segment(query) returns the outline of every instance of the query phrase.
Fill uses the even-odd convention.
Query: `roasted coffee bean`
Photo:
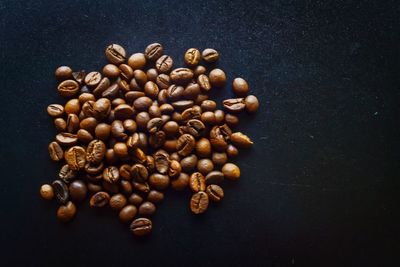
[[[200,91],[200,87],[198,83],[189,83],[185,88],[182,94],[182,97],[186,99],[189,99],[194,100],[199,95]]]
[[[156,212],[156,208],[154,204],[148,201],[145,202],[144,202],[139,206],[138,213],[139,215],[147,217],[147,216],[151,216]]]
[[[72,72],[73,72],[71,68],[67,66],[61,66],[56,69],[55,74],[56,78],[60,80],[64,80],[72,77]]]
[[[107,192],[101,191],[99,192],[98,192],[91,197],[89,202],[90,206],[90,207],[94,207],[98,208],[106,206],[109,202],[110,198],[110,196]]]
[[[127,144],[128,149],[134,149],[138,147],[139,143],[139,135],[138,133],[134,133],[133,135],[129,137],[126,144]]]
[[[67,131],[70,133],[75,133],[79,128],[79,119],[77,115],[73,114],[68,114],[66,124]]]
[[[205,111],[207,112],[203,112],[201,116],[201,121],[205,123],[205,124],[212,125],[216,124],[216,120],[214,112],[210,111]]]
[[[210,200],[217,202],[221,201],[224,196],[224,192],[222,188],[220,186],[213,184],[209,185],[208,185],[206,189],[206,192]]]
[[[98,123],[96,119],[92,117],[88,117],[80,121],[79,127],[82,129],[86,130],[91,133],[94,133],[97,125],[98,125]]]
[[[154,119],[150,119],[147,124],[147,129],[149,133],[154,133],[160,130],[164,123],[162,119],[160,118],[152,118]]]
[[[252,113],[256,112],[258,110],[259,106],[259,102],[256,96],[252,95],[250,95],[246,97],[244,101],[245,102],[246,110],[247,112]]]
[[[126,119],[131,118],[134,112],[134,111],[130,105],[126,104],[119,104],[114,110],[114,115],[116,119]]]
[[[120,210],[127,204],[127,200],[125,196],[119,193],[112,196],[109,201],[109,206],[114,210]]]
[[[227,155],[230,157],[234,157],[238,156],[239,152],[237,148],[231,144],[229,144],[226,150]]]
[[[149,184],[154,188],[157,190],[163,190],[167,188],[169,186],[170,180],[169,176],[167,175],[162,174],[158,173],[153,173],[149,178]]]
[[[157,43],[153,43],[149,45],[148,45],[145,50],[145,54],[146,58],[152,61],[154,61],[161,57],[163,53],[163,48],[161,44]]]
[[[99,139],[103,141],[105,141],[109,138],[111,131],[111,126],[105,123],[101,123],[97,125],[95,129],[95,136]]]
[[[129,65],[125,64],[121,64],[120,66],[119,64],[120,74],[121,78],[124,80],[129,82],[133,77],[134,75],[134,71]]]
[[[103,75],[107,77],[112,79],[115,78],[119,77],[120,73],[120,70],[116,65],[112,64],[108,64],[104,66],[102,70]]]
[[[51,142],[48,147],[48,151],[51,159],[54,161],[59,161],[63,159],[64,153],[63,149],[60,146],[57,142]]]
[[[126,104],[126,101],[122,98],[116,98],[112,100],[111,103],[113,108],[115,108],[122,104]]]
[[[171,187],[175,190],[179,191],[183,190],[188,186],[189,182],[189,175],[185,173],[181,172],[179,176],[175,179],[171,181]]]
[[[103,77],[105,78],[102,78],[98,85],[94,88],[93,93],[96,97],[100,97],[110,86],[111,85],[110,81],[107,77]]]
[[[162,150],[158,150],[154,155],[155,165],[157,171],[162,174],[166,174],[169,168],[169,157],[168,153]]]
[[[57,90],[58,88],[58,93],[63,97],[71,97],[77,94],[78,93],[80,88],[78,83],[76,81],[72,80],[65,80],[58,85]]]
[[[135,160],[140,163],[144,163],[146,160],[146,156],[144,152],[140,148],[136,148],[133,150],[133,154],[134,160]]]
[[[106,147],[103,141],[99,140],[94,140],[90,142],[87,148],[86,155],[86,160],[90,163],[96,165],[100,163],[103,159],[105,155],[106,151]]]
[[[79,146],[73,146],[65,152],[64,157],[67,163],[71,169],[75,170],[79,170],[83,168],[84,168],[86,161],[86,152],[84,148]]]
[[[178,152],[178,154],[182,156],[186,156],[190,154],[193,150],[195,148],[195,144],[196,142],[193,136],[189,134],[184,134],[180,136],[177,142],[177,146],[176,148]]]
[[[43,199],[48,200],[52,200],[54,197],[54,192],[52,186],[47,184],[43,184],[40,189],[40,194]]]
[[[119,167],[119,173],[122,179],[129,180],[131,180],[132,179],[131,172],[130,173],[131,169],[131,165],[127,164],[124,164]]]
[[[204,192],[201,191],[194,194],[191,199],[190,204],[191,211],[195,214],[199,214],[203,213],[207,210],[209,202],[209,200],[208,195]]]
[[[114,120],[111,126],[111,132],[112,136],[118,140],[124,141],[125,140],[129,137],[128,136],[125,132],[122,121],[118,120]]]
[[[137,208],[133,205],[126,205],[119,213],[119,218],[121,222],[126,223],[130,222],[133,220],[137,213]]]
[[[117,168],[114,166],[110,166],[106,168],[105,168],[103,172],[103,179],[107,182],[112,184],[116,183],[119,179],[120,177],[118,168]]]
[[[92,135],[87,131],[83,129],[79,129],[81,130],[78,130],[77,135],[78,140],[82,143],[86,144],[90,142],[94,139]]]
[[[130,228],[131,232],[136,236],[144,236],[150,234],[152,230],[152,223],[149,219],[145,218],[138,218],[131,223]]]
[[[216,87],[222,87],[225,85],[226,81],[226,76],[223,70],[219,69],[213,69],[209,74],[209,79],[211,86]]]
[[[160,89],[167,89],[170,85],[171,81],[170,80],[170,76],[166,74],[159,74],[156,79],[156,82]]]
[[[197,165],[197,163],[198,159],[196,155],[192,154],[186,157],[185,157],[180,161],[181,167],[185,172],[191,172]]]
[[[64,107],[62,105],[56,104],[52,104],[47,107],[47,112],[50,116],[55,118],[60,117],[64,114]]]
[[[64,205],[62,205],[58,208],[57,213],[57,218],[61,221],[65,223],[66,223],[72,220],[74,217],[76,213],[76,207],[73,202],[69,201]]]
[[[201,58],[201,54],[199,50],[195,48],[190,48],[185,52],[184,59],[185,63],[189,66],[194,66],[198,64]]]
[[[240,132],[236,132],[236,133],[231,134],[230,139],[234,145],[235,145],[242,148],[247,148],[251,146],[252,146],[253,143],[249,137],[244,134]]]
[[[116,83],[115,83],[110,86],[102,93],[102,97],[107,99],[111,99],[111,100],[117,97],[120,89],[118,84]]]
[[[199,159],[197,163],[197,167],[198,171],[202,173],[204,175],[206,175],[214,169],[214,167],[213,162],[209,159]]]
[[[133,68],[132,69],[136,70],[139,69],[143,69],[146,64],[146,58],[144,54],[142,53],[135,53],[130,56],[128,60],[128,65]]]
[[[207,62],[208,63],[212,63],[216,62],[219,58],[219,54],[216,50],[211,48],[208,48],[203,50],[202,55],[203,60]]]
[[[135,100],[134,99],[133,105],[135,109],[135,110],[142,111],[148,110],[148,109],[152,104],[152,99],[146,96],[142,96],[144,97],[140,97]]]
[[[145,95],[153,99],[155,99],[157,96],[159,92],[159,88],[158,88],[157,84],[152,81],[149,81],[145,83],[144,88]]]
[[[178,133],[179,127],[178,123],[177,123],[174,121],[169,121],[165,123],[162,129],[166,134],[169,137],[173,137]]]
[[[228,143],[226,141],[224,136],[221,132],[221,128],[219,126],[215,126],[211,129],[210,134],[210,141],[214,149],[215,149],[218,151],[223,151],[228,147]]]
[[[176,160],[171,160],[170,163],[168,173],[169,177],[174,178],[176,178],[180,173],[182,169],[180,163]]]
[[[192,108],[185,109],[182,113],[182,117],[183,121],[188,121],[194,119],[200,119],[201,117],[201,110],[197,109],[192,107]]]
[[[217,184],[221,183],[224,179],[224,174],[222,172],[218,171],[212,171],[208,173],[205,178],[205,181],[207,185],[212,184]]]
[[[163,73],[167,73],[172,69],[173,63],[174,63],[172,58],[171,57],[167,55],[160,56],[157,60],[155,65],[158,72]]]
[[[194,73],[195,77],[197,77],[202,74],[206,73],[206,68],[203,66],[199,65],[194,68]]]
[[[129,181],[125,180],[120,180],[120,190],[123,194],[128,195],[132,194],[133,190],[133,186],[132,185]]]
[[[189,183],[190,187],[193,192],[205,191],[206,187],[205,181],[205,177],[199,172],[194,172],[190,177]]]
[[[224,177],[230,180],[238,180],[240,177],[240,171],[239,167],[232,163],[227,163],[225,164],[224,164],[221,170],[224,175]]]
[[[93,175],[87,173],[86,176],[87,180],[94,183],[98,183],[102,181],[103,179],[102,170],[101,173],[100,173]],[[99,189],[98,191],[100,191]]]
[[[66,114],[79,114],[80,110],[80,103],[78,99],[70,99],[65,105],[64,109]]]
[[[170,160],[175,160],[179,162],[181,161],[182,157],[180,156],[179,155],[177,152],[174,152],[170,154]]]
[[[126,144],[126,143],[121,142],[117,142],[113,147],[115,155],[118,157],[123,159],[124,158],[128,157],[128,148]]]
[[[226,163],[227,161],[227,154],[224,152],[214,152],[212,155],[212,160],[215,165],[222,165]]]
[[[88,191],[91,193],[95,193],[99,192],[103,190],[101,185],[98,184],[94,182],[88,182],[87,185]]]
[[[63,165],[59,172],[59,178],[66,183],[69,183],[77,177],[77,173],[79,173],[75,170],[71,169],[69,165],[68,164],[64,164],[66,165]]]
[[[150,191],[150,187],[148,183],[147,182],[143,183],[132,182],[132,184],[134,187],[134,189],[140,192],[144,193],[148,193]]]
[[[136,69],[138,70],[134,70],[134,79],[139,86],[142,87],[148,82],[148,79],[146,73],[142,70]]]
[[[199,84],[200,88],[207,92],[211,90],[211,84],[209,79],[207,75],[203,74],[199,75],[197,79],[197,83]]]
[[[112,183],[108,182],[103,179],[102,183],[101,181],[102,187],[104,190],[105,191],[111,194],[117,194],[119,191],[119,184],[118,182],[114,183]]]
[[[136,132],[137,128],[137,126],[136,122],[132,119],[127,119],[123,121],[123,126],[126,131],[130,133],[132,133]]]
[[[87,174],[92,175],[96,175],[101,174],[104,168],[104,163],[102,162],[96,165],[92,164],[88,162],[85,165],[85,170]]]
[[[211,145],[210,141],[206,138],[201,138],[197,141],[196,146],[196,154],[200,157],[209,157],[211,154]]]
[[[249,91],[249,86],[247,82],[247,81],[242,78],[236,78],[233,80],[232,89],[233,91],[237,96],[242,97],[246,95]]]
[[[69,186],[69,192],[71,200],[75,202],[81,202],[86,198],[88,190],[86,185],[83,181],[79,180],[75,180],[77,181],[73,181]]]
[[[200,105],[201,103],[209,98],[207,94],[203,93],[202,93],[198,95],[194,101],[195,105]]]
[[[172,70],[170,74],[170,77],[173,82],[177,84],[186,84],[190,81],[191,81],[194,75],[192,70],[187,68],[179,68]]]
[[[152,118],[159,117],[161,117],[161,111],[157,103],[156,105],[154,101],[153,104],[153,105],[149,107],[149,111],[148,109],[149,114]]]
[[[171,101],[175,101],[179,100],[182,96],[184,92],[184,88],[182,86],[178,86],[174,84],[167,89],[168,100],[169,99]]]
[[[60,133],[56,135],[56,138],[55,138],[58,143],[64,146],[72,146],[76,144],[78,140],[77,137],[77,135],[69,133]]]
[[[82,105],[82,113],[83,113],[85,117],[96,117],[99,115],[95,112],[94,107],[95,101],[92,101],[90,100],[86,102]],[[84,119],[83,117],[82,119]]]
[[[150,201],[152,203],[158,203],[162,202],[164,198],[164,194],[161,192],[155,190],[151,190],[148,194],[147,197],[147,201]]]
[[[78,98],[79,101],[82,106],[85,102],[92,100],[90,101],[95,101],[96,99],[94,95],[90,93],[81,93]],[[81,88],[88,88],[85,86],[83,87]]]
[[[126,54],[125,49],[121,46],[117,44],[112,44],[108,46],[105,51],[106,59],[107,57],[108,61],[114,64],[120,64],[124,62],[126,58]]]
[[[227,113],[229,114],[226,114],[225,119],[225,123],[230,127],[237,127],[235,126],[239,125],[239,118],[235,115],[231,114]]]
[[[131,167],[130,171],[131,177],[137,182],[142,183],[148,180],[148,171],[144,165],[140,164],[135,164]]]
[[[54,124],[57,130],[61,132],[66,131],[66,121],[62,118],[57,118],[54,120]]]
[[[111,103],[109,99],[105,98],[99,98],[93,105],[93,109],[95,116],[93,117],[97,118],[102,119],[106,118],[109,114],[111,110]]]
[[[55,196],[57,200],[60,204],[66,204],[69,198],[69,193],[67,185],[62,181],[60,180],[56,180],[51,184],[54,191]]]
[[[91,87],[93,87],[97,86],[100,82],[102,78],[102,75],[98,72],[95,71],[91,72],[86,75],[84,80],[85,84]]]
[[[214,113],[216,121],[216,124],[219,125],[223,123],[225,118],[225,114],[224,111],[220,110],[215,110]]]
[[[149,141],[148,139],[149,144],[151,147],[156,149],[162,147],[165,143],[166,136],[164,132],[162,131],[157,131],[157,132],[150,134]]]
[[[138,194],[134,193],[130,195],[128,199],[128,202],[136,206],[138,206],[143,202],[143,198]]]
[[[212,100],[206,100],[201,103],[201,108],[203,112],[206,111],[215,111],[217,106],[216,102]]]
[[[142,111],[144,112],[139,112],[136,116],[136,121],[138,129],[143,131],[147,129],[147,125],[150,120],[150,116],[148,112]]]
[[[81,71],[73,72],[72,75],[73,79],[80,84],[82,84],[83,81],[86,75],[86,71],[84,70],[79,70]]]
[[[225,109],[231,112],[236,113],[243,111],[245,108],[246,107],[245,102],[243,98],[236,98],[232,99],[227,99],[223,101],[223,105]]]

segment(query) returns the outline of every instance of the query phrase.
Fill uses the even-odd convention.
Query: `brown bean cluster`
[[[151,218],[156,211],[156,206],[163,201],[165,190],[169,188],[180,191],[189,188],[193,193],[189,206],[194,215],[206,212],[210,200],[218,203],[225,196],[220,184],[224,179],[235,180],[240,179],[240,168],[228,160],[238,155],[238,148],[248,148],[254,143],[245,134],[232,130],[240,123],[236,113],[246,111],[251,114],[259,108],[257,97],[249,94],[249,85],[243,78],[235,78],[232,84],[232,90],[239,97],[224,100],[222,104],[224,110],[219,109],[216,102],[207,98],[210,90],[219,90],[226,85],[226,76],[223,70],[215,68],[208,71],[206,66],[217,61],[220,56],[216,50],[208,48],[201,52],[195,48],[189,48],[183,56],[187,67],[175,68],[173,58],[165,54],[162,44],[154,43],[146,47],[144,53],[136,53],[127,58],[125,48],[114,43],[106,48],[105,55],[109,63],[99,72],[74,71],[65,65],[56,69],[55,75],[59,82],[57,89],[59,94],[67,99],[66,104],[52,104],[47,107],[47,112],[53,119],[58,133],[48,147],[50,158],[54,161],[63,163],[56,180],[41,186],[40,193],[45,200],[56,199],[60,205],[57,212],[58,219],[68,223],[78,211],[75,205],[89,198],[89,207],[100,208],[108,206],[117,212],[121,222],[130,224],[131,233],[138,236],[149,234],[152,229]],[[205,66],[199,64],[203,61]]]

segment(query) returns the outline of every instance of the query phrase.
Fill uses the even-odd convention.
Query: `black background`
[[[321,1],[214,1],[185,3],[178,1],[2,1],[0,5],[0,68],[1,126],[0,233],[2,265],[49,266],[76,265],[185,266],[227,265],[301,266],[396,266],[395,255],[399,253],[398,204],[394,199],[399,190],[398,113],[399,99],[399,4],[395,1],[333,1],[329,4]],[[218,205],[213,205],[204,216],[194,217],[188,209],[189,191],[179,194],[169,193],[155,216],[153,235],[145,240],[136,240],[110,211],[98,212],[82,206],[74,222],[66,226],[55,219],[56,204],[43,202],[38,195],[39,186],[54,179],[58,167],[48,158],[47,145],[56,133],[46,111],[47,104],[63,100],[57,95],[53,72],[58,65],[69,65],[75,69],[96,70],[105,64],[104,49],[110,43],[120,43],[131,53],[143,51],[147,44],[155,41],[163,43],[166,53],[176,58],[177,65],[181,65],[183,52],[190,47],[215,47],[221,54],[220,66],[225,70],[229,79],[240,76],[248,80],[253,93],[259,97],[261,106],[257,116],[243,116],[240,129],[253,138],[255,145],[251,150],[243,152],[237,161],[242,171],[241,181],[225,185],[226,198]],[[214,94],[218,100],[231,96],[230,86]]]

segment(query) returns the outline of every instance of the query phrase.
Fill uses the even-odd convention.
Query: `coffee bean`
[[[71,146],[76,144],[78,140],[76,135],[75,134],[67,133],[59,133],[61,134],[57,134],[55,140],[60,144],[64,146]]]
[[[223,101],[223,104],[224,108],[231,112],[236,113],[240,112],[244,110],[246,106],[243,98],[235,98],[233,99],[227,99]]]
[[[131,177],[137,182],[142,183],[148,180],[148,171],[145,166],[144,166],[141,164],[135,164],[131,167],[130,171]]]
[[[171,160],[168,172],[169,177],[173,178],[177,177],[180,173],[182,169],[180,163],[176,160]]]
[[[226,76],[223,70],[219,69],[213,69],[209,74],[209,79],[211,86],[216,87],[222,87],[225,85],[226,81]]]
[[[54,192],[52,186],[47,184],[43,184],[40,189],[40,194],[43,199],[48,200],[52,200],[54,197]]]
[[[146,74],[149,81],[151,81],[156,82],[157,80],[158,72],[155,68],[151,68],[147,70]]]
[[[103,141],[99,140],[94,140],[90,142],[87,148],[86,155],[86,160],[90,163],[95,165],[100,163],[103,159],[105,155],[106,151],[106,147]]]
[[[117,97],[119,93],[120,89],[118,84],[116,83],[115,83],[111,85],[100,95],[104,98],[112,100],[113,99]]]
[[[170,85],[171,81],[170,80],[170,76],[166,74],[159,74],[156,79],[156,82],[160,89],[167,89]]]
[[[183,97],[187,99],[194,100],[199,95],[200,91],[200,87],[198,83],[189,83],[185,88],[182,94],[182,98]]]
[[[147,182],[143,183],[132,182],[132,184],[134,187],[134,189],[138,191],[146,194],[147,193],[150,191],[150,187],[148,183]]]
[[[119,191],[119,184],[118,182],[114,183],[107,182],[107,181],[103,179],[102,183],[101,181],[102,188],[103,186],[104,191],[108,192],[110,194],[117,194]]]
[[[226,114],[225,119],[225,123],[230,127],[237,127],[235,126],[239,125],[239,118],[235,115],[231,114],[227,113],[229,114]]]
[[[102,162],[96,165],[92,164],[88,162],[85,165],[85,170],[87,174],[92,175],[97,175],[101,174],[104,168],[104,163]],[[101,177],[100,180],[102,177],[101,175]]]
[[[201,107],[202,111],[215,111],[217,106],[216,102],[212,100],[206,100],[201,103]]]
[[[64,157],[67,163],[71,169],[75,170],[79,170],[83,168],[84,168],[86,161],[86,154],[85,149],[79,146],[74,146],[72,147],[66,151]]]
[[[154,133],[160,130],[164,123],[162,119],[160,118],[152,118],[154,119],[150,119],[147,124],[147,129],[149,133]]]
[[[214,112],[208,111],[204,112],[203,112],[201,116],[201,121],[205,123],[205,124],[212,125],[216,124],[216,120]]]
[[[206,175],[214,169],[214,167],[213,162],[209,159],[199,159],[197,163],[197,167],[198,171],[202,173],[204,175]]]
[[[70,114],[79,114],[80,110],[80,103],[78,99],[70,99],[66,104],[64,108],[65,112],[65,113]]]
[[[82,93],[82,91],[78,98],[79,101],[81,105],[88,101],[95,101],[96,99],[94,95],[90,93]],[[83,87],[87,88],[86,86]]]
[[[203,50],[202,55],[203,60],[207,62],[208,63],[212,63],[216,62],[219,58],[219,54],[216,50],[211,48],[206,48],[208,49]]]
[[[63,115],[64,111],[64,107],[62,105],[56,104],[52,104],[47,107],[47,111],[50,116],[55,118],[60,117]]]
[[[125,180],[120,180],[120,192],[124,194],[124,195],[128,195],[132,194],[133,190],[133,186],[132,185],[129,181]]]
[[[97,86],[100,82],[102,78],[102,75],[98,72],[94,71],[92,72],[91,72],[86,75],[84,80],[85,84],[89,86],[89,87],[93,87]]]
[[[224,179],[224,174],[222,172],[218,171],[212,171],[208,173],[205,178],[205,182],[207,185],[212,184],[217,184],[221,183]]]
[[[172,69],[173,63],[174,63],[172,58],[171,57],[167,55],[164,55],[157,59],[157,60],[155,65],[158,72],[163,73],[167,73]]]
[[[210,200],[217,202],[221,201],[224,196],[224,192],[222,188],[220,186],[213,184],[207,186],[206,192]]]
[[[101,191],[99,192],[98,192],[91,197],[89,202],[90,206],[90,207],[94,207],[98,208],[106,206],[109,202],[110,198],[110,196],[107,192]]]
[[[170,74],[170,77],[173,82],[177,84],[187,84],[192,79],[194,75],[192,70],[187,68],[178,68],[173,70],[172,70]]]
[[[66,204],[69,198],[69,193],[68,188],[66,184],[60,180],[56,180],[51,184],[54,191],[55,196],[57,200],[60,204]]]
[[[57,213],[57,218],[61,221],[65,223],[66,223],[72,220],[74,217],[76,213],[76,206],[70,201],[63,205],[62,205],[58,208]]]
[[[138,218],[131,223],[130,228],[131,232],[136,236],[144,236],[150,234],[152,230],[152,223],[149,219],[145,218]]]
[[[125,140],[129,137],[128,136],[125,132],[122,121],[118,120],[115,120],[112,124],[110,129],[111,131],[112,136],[116,138],[118,140],[124,141]]]
[[[211,90],[211,85],[210,80],[207,75],[203,74],[199,75],[197,79],[197,83],[200,87],[202,89],[207,92]]]
[[[153,99],[155,99],[157,96],[159,92],[159,88],[158,88],[157,84],[152,81],[149,81],[145,83],[144,88],[145,95]]]
[[[209,157],[211,154],[211,145],[210,141],[206,138],[201,138],[197,141],[196,146],[196,154],[200,157]]]
[[[157,190],[164,190],[169,186],[170,180],[169,176],[167,175],[162,174],[158,173],[153,173],[149,178],[149,182],[150,186],[151,186]]]
[[[227,163],[223,165],[222,170],[221,170],[224,175],[224,177],[230,180],[238,180],[240,177],[240,171],[239,167],[232,163]]]
[[[148,110],[148,109],[152,104],[152,99],[146,96],[142,96],[144,97],[140,97],[135,100],[134,99],[133,105],[135,109],[139,111],[143,111]]]
[[[100,97],[110,86],[111,85],[110,81],[107,77],[103,77],[105,78],[102,78],[98,85],[94,88],[93,93],[96,97]]]
[[[200,119],[201,117],[201,110],[193,108],[187,108],[189,109],[185,109],[182,113],[182,117],[183,121],[188,121],[194,119]]]
[[[237,148],[231,144],[230,143],[226,149],[226,152],[229,157],[234,157],[238,156],[239,152]]]
[[[240,132],[234,132],[230,137],[231,142],[236,146],[240,147],[241,148],[247,148],[251,146],[252,146],[253,143],[250,138],[246,135]]]
[[[126,206],[127,200],[125,196],[119,193],[112,196],[109,201],[109,205],[111,208],[111,209],[119,211],[120,210],[125,206]]]
[[[86,184],[82,181],[80,180],[75,180],[77,181],[73,181],[69,186],[69,192],[71,200],[75,202],[81,202],[86,198],[88,189],[87,188]]]
[[[133,194],[129,196],[128,201],[130,203],[136,206],[138,206],[143,202],[143,198],[139,195],[135,193],[133,193]]]
[[[190,177],[189,183],[190,187],[193,192],[205,191],[206,187],[205,181],[205,177],[199,172],[194,172]]]
[[[134,75],[134,71],[129,65],[125,64],[121,64],[120,66],[119,64],[120,74],[121,78],[126,81],[129,82],[132,78]]]
[[[226,140],[229,136],[229,131],[228,133],[224,132],[224,128],[220,126],[215,126],[211,129],[210,134],[210,141],[214,149],[215,149],[218,151],[224,151],[228,146],[228,142],[227,144]]]
[[[209,200],[208,195],[204,192],[198,192],[194,194],[191,199],[190,204],[191,211],[195,214],[199,214],[203,213],[207,210],[209,202]]]
[[[166,134],[169,137],[173,137],[178,133],[179,127],[178,123],[177,123],[174,121],[169,121],[165,123],[162,129]]]
[[[146,58],[144,54],[142,53],[135,53],[130,56],[128,60],[128,65],[133,68],[132,69],[136,70],[139,69],[143,69],[146,64]]]
[[[106,48],[105,53],[106,57],[108,61],[114,64],[120,64],[124,62],[126,58],[126,54],[125,49],[121,46],[117,44],[111,44]]]
[[[109,138],[111,131],[111,126],[105,123],[101,123],[97,125],[95,129],[95,136],[99,139],[103,141],[107,140]]]
[[[70,168],[71,167],[67,164],[66,164],[64,165],[63,165],[59,172],[59,178],[66,183],[69,183],[77,177],[77,171]]]
[[[117,168],[114,166],[110,166],[106,168],[105,168],[103,172],[103,179],[107,182],[113,184],[117,183],[120,177],[118,168]]]
[[[169,87],[168,87],[167,91],[168,99],[171,101],[175,101],[179,100],[182,96],[184,92],[184,88],[182,86],[178,86],[174,84]]]
[[[205,74],[206,72],[206,68],[203,66],[199,65],[195,67],[193,71],[194,72],[194,76],[197,77],[202,74]]]
[[[163,53],[163,48],[161,44],[157,43],[153,43],[149,45],[148,45],[145,50],[145,54],[146,58],[152,61],[154,61],[161,57]]]
[[[54,120],[54,124],[57,130],[61,132],[64,131],[66,131],[66,121],[62,118],[57,118]]]
[[[176,148],[178,152],[178,154],[182,156],[186,156],[190,154],[193,150],[195,148],[195,144],[196,142],[193,136],[189,134],[184,134],[180,136],[177,142],[177,146]]]
[[[185,189],[188,186],[189,182],[189,175],[185,173],[181,172],[179,176],[175,179],[171,181],[171,185],[174,190],[181,191]]]
[[[66,124],[67,131],[70,133],[75,133],[79,128],[79,119],[77,115],[75,114],[68,114]]]
[[[67,66],[61,66],[56,69],[55,74],[56,78],[60,80],[64,80],[72,77],[72,72],[73,72],[71,68]]]
[[[246,95],[249,91],[249,86],[247,82],[247,81],[242,78],[236,78],[233,80],[232,89],[233,91],[237,96],[242,97]]]
[[[164,198],[164,194],[161,192],[155,190],[151,190],[148,194],[147,199],[147,201],[149,201],[153,203],[158,203],[162,202]]]
[[[139,206],[139,207],[138,211],[139,215],[147,217],[147,216],[151,216],[156,212],[156,208],[154,204],[148,201],[144,202]]]
[[[73,72],[72,74],[72,78],[73,76],[74,80],[80,84],[82,84],[83,81],[86,75],[86,71],[84,70],[79,70],[81,71]]]
[[[199,50],[195,48],[190,48],[185,52],[184,59],[185,63],[190,66],[194,66],[198,64],[201,58],[201,55]]]
[[[93,110],[95,114],[95,118],[103,119],[107,117],[111,110],[111,103],[109,99],[105,98],[99,98],[93,105]]]
[[[97,125],[98,125],[98,123],[96,119],[92,117],[88,117],[80,121],[79,127],[82,129],[86,130],[91,133],[94,133]]]
[[[158,131],[154,133],[151,133],[149,139],[149,144],[152,148],[156,149],[162,147],[165,143],[166,136],[164,132],[162,131]]]
[[[212,154],[212,160],[215,165],[222,165],[226,163],[227,161],[227,154],[224,152],[215,152],[213,153]]]
[[[58,85],[57,90],[58,88],[58,93],[63,97],[71,97],[77,94],[78,93],[80,88],[78,83],[76,81],[72,80],[65,80]]]
[[[244,101],[245,102],[246,110],[247,112],[252,113],[256,112],[258,110],[259,106],[259,102],[256,96],[252,95],[250,95],[246,97]]]
[[[190,172],[197,166],[197,162],[198,160],[196,155],[192,154],[184,158],[180,161],[181,167],[185,172]]]
[[[169,168],[169,155],[165,151],[159,150],[154,154],[155,166],[158,172],[162,174],[166,174]]]
[[[63,159],[64,153],[64,152],[60,146],[57,142],[51,142],[48,147],[49,154],[51,159],[54,161],[59,161]]]
[[[119,218],[121,222],[126,223],[130,222],[133,220],[137,213],[137,208],[133,205],[126,205],[119,213]]]
[[[120,74],[120,70],[116,65],[112,64],[108,64],[104,66],[102,70],[103,75],[109,78],[114,79],[112,78],[117,78]]]

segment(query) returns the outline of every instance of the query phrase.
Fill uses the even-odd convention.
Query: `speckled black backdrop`
[[[314,1],[197,1],[188,4],[177,1],[10,1],[0,0],[0,96],[1,102],[0,125],[1,140],[0,215],[1,265],[48,266],[119,266],[209,266],[213,265],[228,266],[394,266],[394,255],[399,252],[398,203],[394,201],[394,195],[399,192],[398,118],[395,114],[399,105],[399,4],[394,1]],[[169,193],[155,216],[153,236],[145,240],[136,241],[111,212],[99,212],[83,207],[74,222],[66,226],[55,219],[56,205],[42,202],[38,196],[39,186],[55,178],[57,167],[48,159],[47,146],[55,134],[52,123],[46,113],[46,105],[61,100],[55,91],[54,69],[60,65],[69,65],[76,69],[97,70],[105,63],[104,48],[111,43],[121,43],[129,53],[143,51],[146,45],[155,41],[162,42],[167,53],[175,57],[178,65],[182,63],[182,53],[189,47],[213,47],[221,52],[220,66],[225,69],[229,79],[240,75],[248,80],[252,91],[261,101],[260,113],[253,117],[244,116],[240,128],[253,138],[255,145],[250,151],[244,152],[238,161],[242,171],[241,181],[225,186],[226,197],[220,205],[213,205],[203,217],[193,217],[188,208],[189,192],[175,194]],[[219,100],[232,95],[229,87],[214,94]]]

